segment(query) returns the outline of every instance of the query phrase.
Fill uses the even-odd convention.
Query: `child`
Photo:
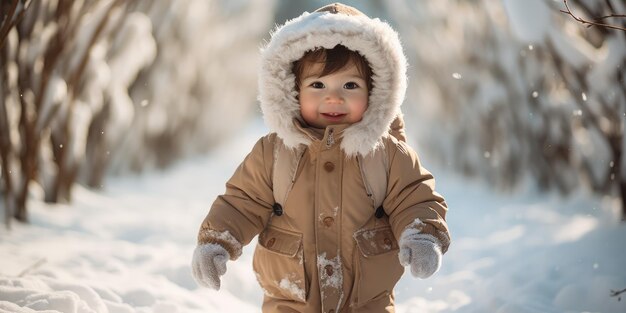
[[[220,276],[225,273],[227,260],[237,260],[243,247],[259,234],[253,261],[254,271],[265,294],[263,312],[394,312],[393,288],[408,265],[415,277],[428,278],[440,268],[442,254],[448,249],[449,237],[445,216],[447,209],[444,199],[434,191],[434,177],[420,165],[416,153],[405,143],[400,108],[406,88],[406,63],[398,37],[388,24],[368,17],[350,6],[332,4],[289,21],[275,32],[262,54],[259,98],[264,117],[272,133],[260,139],[226,185],[226,192],[217,198],[201,226],[192,265],[194,277],[199,284],[216,289],[220,288]],[[373,186],[382,182],[382,207],[377,206]],[[379,179],[370,179],[378,169]]]

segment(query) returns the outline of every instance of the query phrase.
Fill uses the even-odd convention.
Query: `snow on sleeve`
[[[404,238],[414,237],[415,236],[421,233],[423,228],[425,224],[418,218],[416,218],[416,219],[405,227],[399,239],[400,241]]]
[[[231,260],[235,260],[241,256],[242,250],[242,244],[228,231],[218,231],[211,229],[202,229],[199,234],[198,238],[200,244],[210,243],[214,243],[222,245],[230,254]]]

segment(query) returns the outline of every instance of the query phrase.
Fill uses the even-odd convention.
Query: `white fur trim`
[[[372,70],[373,87],[369,99],[369,106],[361,121],[347,127],[344,132],[341,148],[348,156],[365,155],[377,148],[380,143],[379,139],[388,132],[389,127],[394,119],[400,112],[400,106],[404,99],[406,88],[406,69],[407,65],[397,33],[385,22],[365,16],[352,16],[324,12],[310,13],[306,12],[300,16],[289,21],[275,30],[269,43],[262,51],[259,84],[259,100],[265,121],[270,130],[277,133],[287,147],[294,148],[302,144],[307,145],[312,141],[293,125],[293,119],[300,116],[300,111],[295,88],[295,77],[292,72],[292,63],[302,57],[306,51],[319,47],[330,48],[340,44],[363,55],[368,61]]]

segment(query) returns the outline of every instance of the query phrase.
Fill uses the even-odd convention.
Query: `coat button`
[[[384,240],[383,240],[385,244],[386,245],[388,246],[392,244],[392,241],[388,238],[384,238]]]
[[[376,209],[375,213],[375,217],[378,218],[382,218],[386,214],[383,207],[381,206],[380,206]]]
[[[330,217],[325,217],[323,220],[323,222],[326,227],[330,227],[332,226],[334,222],[334,218]]]
[[[268,240],[266,244],[267,247],[270,248],[274,245],[275,241],[275,238],[272,238]]]
[[[328,276],[332,276],[334,271],[333,272],[333,268],[332,265],[326,265],[325,268],[326,273]]]
[[[281,216],[283,214],[283,210],[282,206],[278,203],[275,203],[273,206],[273,211],[276,216]]]
[[[328,172],[332,172],[334,170],[335,166],[332,162],[326,162],[324,165],[324,169]]]

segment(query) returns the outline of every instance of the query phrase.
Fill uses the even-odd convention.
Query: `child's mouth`
[[[343,120],[343,118],[348,114],[342,113],[331,112],[329,113],[321,113],[322,116],[326,119],[330,121],[337,122]]]

